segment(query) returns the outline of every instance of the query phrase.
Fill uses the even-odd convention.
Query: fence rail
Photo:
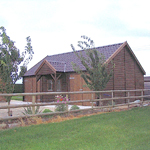
[[[29,117],[38,116],[50,115],[67,113],[72,112],[83,111],[88,110],[92,110],[99,109],[116,107],[121,106],[128,106],[128,108],[133,104],[138,104],[142,105],[144,101],[145,102],[150,102],[149,100],[147,101],[144,100],[144,98],[149,98],[150,96],[150,95],[144,95],[145,90],[146,91],[150,91],[150,89],[138,89],[136,90],[117,90],[99,91],[90,91],[64,92],[50,92],[32,93],[13,93],[5,94],[7,93],[1,94],[0,95],[1,96],[32,96],[32,104],[14,105],[10,105],[0,106],[0,110],[3,109],[15,108],[26,107],[32,107],[32,115],[13,116],[10,117],[10,116],[4,118],[0,118],[0,121],[5,120],[21,118]],[[36,103],[36,96],[41,95],[66,95],[66,97],[73,94],[91,94],[91,96],[89,99],[83,100],[79,100],[67,101],[66,106],[67,104],[67,111],[60,112],[44,113],[35,114],[35,106],[42,106],[53,105],[57,105],[62,104],[61,102],[57,103],[58,102],[44,103]],[[91,108],[75,110],[70,111],[69,109],[68,111],[68,105],[71,104],[75,103],[79,103],[82,102],[91,102]],[[95,99],[93,95],[97,93],[101,94],[106,93],[111,93],[111,97],[109,98],[101,98],[101,95],[100,98],[101,99]],[[96,102],[99,101],[100,103],[104,101],[111,101],[111,103],[112,105],[107,106],[103,106],[101,105],[97,107],[94,107],[94,102]],[[114,104],[115,99],[116,100],[120,100],[122,99],[127,99],[127,102],[122,104]],[[126,94],[127,96],[120,97],[116,97],[115,98],[114,93],[123,93],[121,92],[125,92],[128,94]],[[131,96],[130,93],[132,92],[140,92],[140,95],[136,96]],[[129,101],[131,100],[129,99],[141,99],[137,103]]]

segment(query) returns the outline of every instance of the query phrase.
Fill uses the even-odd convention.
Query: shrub
[[[21,112],[25,115],[30,114],[33,114],[32,110],[32,106],[28,106],[27,108],[24,108],[24,112]],[[40,108],[40,106],[35,106],[35,114],[41,113]]]
[[[44,115],[40,117],[42,118],[52,118],[54,116],[50,114],[51,115]],[[49,109],[43,109],[45,110],[41,113],[51,113],[54,112]]]
[[[66,102],[69,100],[65,98],[67,97],[64,97],[61,95],[58,96],[58,94],[55,98],[57,101],[57,103],[61,103],[60,102],[62,103],[55,106],[55,111],[66,111],[67,109]]]
[[[75,110],[80,109],[77,105],[73,105],[70,109],[71,110]]]
[[[56,105],[55,110],[56,111],[66,111],[67,109],[66,104],[58,104],[60,105]]]
[[[50,109],[46,109],[41,113],[47,113],[54,112],[50,110]]]

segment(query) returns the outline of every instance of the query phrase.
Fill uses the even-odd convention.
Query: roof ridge
[[[113,46],[118,45],[122,45],[124,42],[120,43],[112,44],[101,46],[95,48],[100,48]]]
[[[37,64],[45,60],[48,56],[48,55],[42,59],[37,63],[28,70],[28,71],[35,67]]]
[[[118,45],[122,45],[124,42],[121,43],[111,44],[103,46],[95,47],[93,48],[99,49],[97,48],[102,48],[112,46]],[[65,54],[74,53],[73,51],[69,52],[66,52],[58,54],[50,55],[45,56],[47,57],[56,56]],[[85,50],[78,50],[75,52],[80,52]]]
[[[56,63],[54,62],[59,63],[67,63],[64,61],[52,61],[54,60],[50,61],[52,60],[46,60],[49,62]]]

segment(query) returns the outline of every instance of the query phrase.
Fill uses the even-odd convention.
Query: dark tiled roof
[[[56,70],[60,72],[64,72],[66,68],[66,62],[62,61],[52,61],[48,59],[47,60]]]
[[[62,72],[70,72],[74,71],[72,67],[72,66],[71,62],[73,62],[80,66],[80,69],[85,70],[84,66],[82,65],[80,60],[78,59],[74,53],[75,52],[67,52],[69,53],[64,53],[55,55],[47,56],[26,72],[24,76],[30,76],[35,75],[35,73],[38,68],[42,63],[45,59],[57,70],[55,71]],[[104,56],[107,61],[123,43],[118,43],[120,44],[116,44],[105,46],[95,48],[100,52],[100,53],[104,55]],[[82,52],[82,55],[85,56],[86,56],[85,51],[81,50],[82,51],[77,51],[78,53]]]

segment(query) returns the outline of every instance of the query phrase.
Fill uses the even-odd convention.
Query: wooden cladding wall
[[[66,92],[67,91],[68,93],[69,89],[68,91],[69,83],[69,75],[67,73],[63,73],[60,78],[61,82],[61,90],[62,92]]]
[[[32,93],[36,92],[36,77],[34,76],[32,77],[24,77],[23,81],[24,87],[24,92],[27,93]],[[30,96],[24,96],[24,101],[31,101],[32,99],[32,97]]]
[[[48,64],[44,64],[40,69],[37,74],[38,75],[45,75],[53,73],[53,71],[46,65]]]
[[[86,84],[82,77],[78,74],[76,73],[70,73],[69,78],[69,83],[70,83],[69,87],[69,91],[73,92],[74,91],[90,91],[90,89],[84,85],[86,85]],[[90,94],[72,94],[74,95],[70,95],[69,99],[72,101],[73,100],[77,100],[90,99],[92,98]],[[89,102],[84,102],[80,103],[74,103],[77,105],[91,105],[91,103]]]
[[[113,76],[107,84],[107,87],[104,89],[107,90],[123,90],[140,89],[144,89],[144,76],[140,68],[134,58],[131,54],[128,48],[126,47],[124,47],[115,57],[111,63],[108,64],[108,68],[112,68],[112,62],[113,62],[115,66],[113,73]],[[127,93],[125,92],[123,93],[114,93],[114,95],[112,96],[118,97],[127,96]],[[130,92],[131,96],[134,95],[140,95],[140,92]],[[102,97],[111,97],[111,95],[107,94],[103,94]],[[121,103],[127,100],[119,100],[115,102],[117,103]],[[134,100],[133,98],[132,102]]]
[[[126,75],[125,62],[126,60],[125,59],[124,50],[122,50],[122,52],[121,50],[119,54],[118,52],[118,56],[117,54],[113,61],[115,65],[114,71],[113,74],[113,80],[114,78],[113,85],[113,89],[111,90],[121,90],[126,89]],[[121,97],[125,96],[125,93],[114,93],[114,98],[115,96],[117,97]],[[121,103],[118,101],[116,101],[116,103]]]
[[[80,91],[83,87],[82,86],[82,80],[80,75],[76,73],[71,73],[69,76],[69,84],[70,82],[69,88],[70,92],[76,91]],[[72,100],[81,100],[82,98],[82,94],[77,94],[79,95],[74,94],[72,95],[70,95],[69,99]]]
[[[125,87],[125,72],[124,57],[124,51],[121,51],[114,59],[115,68],[114,69],[114,89],[121,90],[119,89],[124,89]]]
[[[142,73],[141,73],[139,68],[138,65],[135,65],[135,76],[136,74],[135,85],[136,89],[144,89],[144,78]],[[142,92],[136,92],[136,94],[138,97],[141,93]]]

